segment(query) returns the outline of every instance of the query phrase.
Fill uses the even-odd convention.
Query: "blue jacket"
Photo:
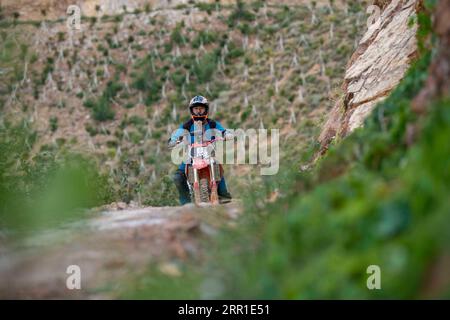
[[[190,143],[194,143],[194,133],[193,135],[194,128],[194,124],[192,120],[190,120],[185,123],[180,125],[176,131],[172,135],[169,142],[175,142],[178,138],[182,136],[185,130],[189,130],[190,134]],[[226,129],[217,121],[208,118],[203,126],[204,133],[210,129],[216,129],[222,133],[222,135],[225,133]],[[206,134],[205,137],[206,141],[211,141],[216,137]],[[183,162],[179,165],[179,170],[185,171],[185,163]]]

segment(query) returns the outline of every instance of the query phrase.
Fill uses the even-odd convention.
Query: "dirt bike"
[[[217,162],[215,158],[215,145],[216,141],[223,141],[223,138],[217,138],[211,141],[190,144],[188,148],[190,163],[186,163],[185,172],[192,201],[196,204],[204,203],[219,204],[218,189],[218,184],[223,176],[223,166]]]

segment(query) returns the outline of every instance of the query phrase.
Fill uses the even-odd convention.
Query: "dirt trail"
[[[18,248],[0,246],[0,298],[61,298],[65,299],[78,298],[101,299],[115,297],[109,293],[115,290],[114,286],[124,277],[144,271],[149,264],[157,264],[161,271],[169,274],[179,272],[172,261],[184,261],[189,258],[201,259],[203,246],[208,238],[215,235],[219,228],[227,225],[234,226],[241,210],[238,202],[214,207],[210,206],[199,208],[189,205],[178,207],[161,207],[129,208],[122,210],[101,211],[96,213],[93,218],[55,230],[40,234],[27,240]],[[69,265],[78,265],[81,271],[81,290],[68,290],[65,282],[69,276],[66,272]]]

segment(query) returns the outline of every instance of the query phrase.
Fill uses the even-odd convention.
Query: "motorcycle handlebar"
[[[199,145],[205,146],[213,143],[219,141],[224,141],[228,140],[226,136],[225,138],[219,137],[214,137],[216,138],[210,141],[207,141]],[[177,140],[178,141],[172,142],[169,141],[169,148],[173,148],[175,147],[183,141],[183,139],[182,137]],[[194,143],[189,145],[192,146],[196,144]]]

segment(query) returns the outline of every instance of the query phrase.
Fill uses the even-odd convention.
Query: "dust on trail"
[[[177,271],[170,268],[170,260],[183,261],[190,258],[201,259],[202,249],[209,237],[214,236],[220,227],[228,225],[233,226],[241,211],[239,203],[234,202],[225,205],[198,207],[187,205],[180,207],[158,207],[130,208],[97,212],[91,219],[55,230],[48,231],[28,239],[18,247],[0,245],[0,299],[18,298],[22,299],[47,298],[65,299],[80,298],[97,299],[114,298],[114,286],[125,277],[145,271],[149,264],[157,264],[162,266],[161,270],[168,273]],[[69,265],[78,265],[81,270],[81,290],[68,290],[65,282],[69,276],[66,272]]]

